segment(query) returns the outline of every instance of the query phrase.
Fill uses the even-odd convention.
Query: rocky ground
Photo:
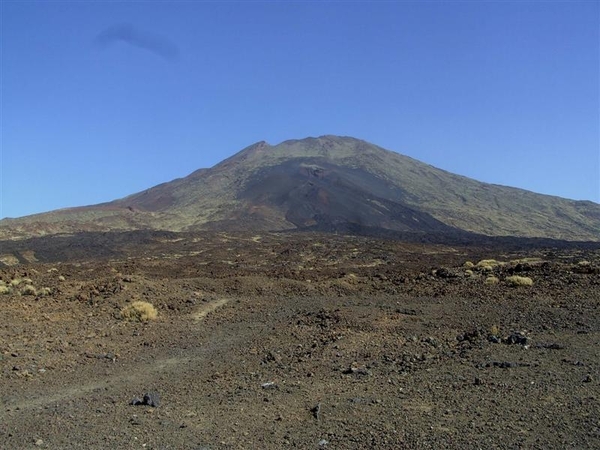
[[[279,449],[283,448],[330,449],[427,449],[600,448],[600,249],[594,246],[561,248],[470,247],[412,243],[372,238],[317,234],[163,234],[123,239],[102,236],[100,242],[63,237],[59,246],[30,242],[28,248],[2,255],[0,298],[0,448]],[[122,310],[138,300],[153,304],[159,314],[153,321],[124,320]]]

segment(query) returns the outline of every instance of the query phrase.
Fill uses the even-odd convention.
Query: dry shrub
[[[52,289],[48,287],[43,287],[38,291],[38,295],[41,296],[48,296],[52,294]]]
[[[16,278],[10,281],[10,285],[14,287],[19,286],[17,285],[21,284],[22,280],[18,278]]]
[[[469,269],[468,269],[466,270],[465,271],[465,275],[469,277],[473,276],[473,271]]]
[[[23,295],[33,295],[33,296],[37,295],[37,292],[34,286],[27,284],[22,288],[21,293]]]
[[[489,266],[491,267],[496,266],[499,264],[498,261],[497,261],[493,259],[486,259],[482,260],[477,263],[477,267],[482,267]]]
[[[475,266],[473,262],[469,261],[467,261],[463,264],[463,268],[468,269],[470,269],[474,267]]]
[[[533,281],[531,278],[514,275],[506,278],[506,282],[511,286],[515,287],[520,286],[531,286],[533,285]]]
[[[143,322],[156,319],[158,314],[156,309],[151,303],[140,301],[136,301],[129,305],[128,305],[121,310],[121,315],[123,319],[127,320]]]
[[[8,287],[4,285],[0,285],[0,294],[9,294],[11,291],[12,290]]]
[[[65,277],[62,275],[61,274],[58,278],[58,280],[62,282],[63,281],[65,281]]]
[[[502,266],[506,264],[505,262],[501,262],[493,259],[485,259],[478,262],[475,267],[483,272],[488,272],[492,271],[495,267]]]
[[[499,279],[496,277],[494,276],[490,276],[485,279],[485,284],[489,285],[493,285],[499,283]]]
[[[539,263],[544,261],[541,258],[537,257],[526,257],[517,259],[509,261],[513,264],[517,264],[519,263],[523,264],[528,263]]]

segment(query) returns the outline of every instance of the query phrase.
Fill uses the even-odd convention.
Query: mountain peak
[[[345,136],[324,135],[296,140],[287,140],[276,145],[261,141],[251,145],[211,168],[197,170],[187,177],[172,181],[106,204],[64,210],[0,222],[0,237],[27,237],[35,234],[98,230],[158,229],[176,231],[208,229],[233,230],[371,230],[429,233],[476,233],[493,236],[545,237],[558,239],[600,241],[600,205],[590,202],[580,202],[537,194],[519,189],[483,183],[447,172],[356,138]]]

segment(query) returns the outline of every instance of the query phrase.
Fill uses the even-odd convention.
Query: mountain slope
[[[206,229],[245,230],[317,229],[324,230],[342,229],[348,225],[391,230],[439,233],[461,230],[493,236],[543,237],[570,240],[600,240],[600,205],[538,194],[516,188],[487,184],[453,174],[354,138],[330,136],[287,141],[275,146],[260,141],[209,169],[201,169],[188,176],[109,203],[86,207],[66,209],[27,217],[0,221],[0,239],[62,232],[146,229],[161,229],[177,231]]]

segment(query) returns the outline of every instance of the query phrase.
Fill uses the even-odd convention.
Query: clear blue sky
[[[598,1],[340,2],[53,2],[1,1],[1,113],[1,217],[15,217],[59,208],[109,201],[188,174],[201,167],[210,167],[256,141],[265,140],[274,145],[284,140],[329,134],[354,136],[410,156],[443,169],[483,181],[519,187],[541,193],[600,202],[599,58],[600,10]]]

